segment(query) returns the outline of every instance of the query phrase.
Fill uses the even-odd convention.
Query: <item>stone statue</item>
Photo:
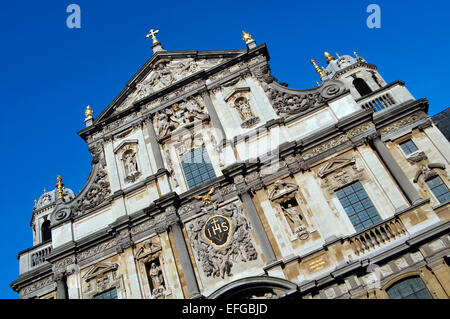
[[[155,289],[161,287],[161,286],[164,287],[164,281],[161,269],[156,263],[157,262],[152,262],[148,273],[152,283],[152,288]]]
[[[301,217],[297,209],[298,208],[293,207],[292,204],[288,204],[288,208],[282,208],[285,216],[292,222],[293,226],[293,231],[297,236],[300,239],[304,240],[308,238],[309,234],[308,230],[307,232],[307,228],[303,223]]]
[[[128,153],[128,154],[125,159],[125,167],[127,175],[127,177],[134,177],[138,172],[137,168],[137,164],[133,153]]]
[[[238,97],[235,102],[235,106],[238,111],[240,115],[243,120],[247,120],[248,119],[254,117],[254,115],[251,109],[247,99],[244,97]]]

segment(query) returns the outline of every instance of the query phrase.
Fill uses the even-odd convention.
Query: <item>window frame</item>
[[[338,189],[334,190],[336,197],[344,210],[349,221],[357,233],[365,231],[383,222],[383,218],[379,213],[369,195],[363,186],[361,181],[357,180]],[[347,195],[346,191],[350,186],[353,193]],[[360,189],[354,190],[353,185],[359,184]],[[349,202],[350,205],[346,205],[345,200]],[[362,190],[364,192],[365,198],[361,193]],[[344,196],[340,195],[339,192],[343,192]],[[352,204],[360,204],[361,208],[356,205]],[[370,225],[364,224],[370,221]],[[375,214],[372,214],[374,210]],[[353,213],[349,212],[353,211]]]
[[[386,288],[384,289],[389,299],[433,299],[432,295],[430,291],[426,285],[424,281],[420,276],[421,275],[414,275],[412,276],[408,276],[395,281],[395,282],[391,284]],[[411,283],[412,280],[416,280],[416,282],[421,284],[424,287],[419,290],[415,291],[413,285],[410,285],[411,290],[413,291],[411,294],[403,296],[399,288],[401,288],[400,285],[404,285],[406,281],[407,282]],[[423,291],[424,291],[426,292],[430,298],[405,298],[413,295],[417,297],[416,293],[419,293]],[[399,295],[401,298],[392,298],[394,297],[392,289],[398,289],[394,292]],[[391,290],[391,296],[389,293],[390,289]]]
[[[193,148],[189,151],[179,157],[180,165],[186,184],[188,190],[192,190],[218,177],[217,176],[214,167],[206,147],[207,146],[203,145],[196,148]],[[192,159],[196,159],[198,150],[202,150],[200,151],[202,162],[199,164],[203,164],[203,165],[193,170],[188,165],[189,171],[186,170],[187,167],[185,165],[193,164]],[[190,154],[190,162],[184,162],[183,159]],[[199,172],[199,176],[193,176],[195,171]],[[208,176],[206,181],[202,176],[207,174]],[[205,154],[206,154],[208,161],[205,161]],[[193,184],[191,187],[190,181],[193,180]],[[215,175],[211,177],[211,173]],[[192,179],[190,176],[187,175],[192,175]],[[202,173],[201,170],[205,170]],[[209,169],[208,164],[210,167]]]
[[[405,156],[409,157],[412,154],[420,150],[411,138],[407,138],[409,139],[404,140],[400,142],[399,141],[399,146]],[[411,151],[411,148],[407,145],[406,144],[411,142],[415,149],[414,151]],[[406,153],[404,148],[403,145],[405,145],[405,146],[409,152],[410,153]]]
[[[437,200],[439,204],[443,204],[449,202],[450,199],[444,200],[446,201],[441,201],[439,197],[444,196],[448,194],[450,194],[450,191],[448,187],[444,182],[440,175],[437,175],[425,180],[425,182],[428,188],[436,200]],[[441,194],[442,195],[436,195],[436,194],[434,190],[435,189],[441,186],[443,186],[446,190],[446,192]],[[439,180],[441,184],[437,186],[433,187],[430,187],[429,181],[430,182],[436,179],[438,179]]]
[[[118,299],[117,287],[113,287],[112,288],[105,290],[97,294],[92,297],[93,299],[97,299],[101,300],[102,299],[107,300],[111,300]],[[111,292],[114,291],[115,293],[115,298],[98,298],[96,297],[101,296],[109,293]]]

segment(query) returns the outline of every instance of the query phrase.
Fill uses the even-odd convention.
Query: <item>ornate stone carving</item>
[[[181,157],[185,154],[195,149],[197,149],[203,146],[204,144],[202,133],[198,133],[196,134],[181,136],[180,135],[175,145],[175,147],[177,151],[177,155]]]
[[[185,101],[174,104],[170,107],[157,112],[154,118],[154,125],[158,138],[161,139],[169,135],[172,131],[198,120],[202,121],[208,117],[205,105],[203,99],[199,97],[192,97]]]
[[[413,165],[422,161],[423,160],[427,159],[427,157],[423,151],[417,151],[407,156],[407,158],[408,162]]]
[[[431,163],[427,165],[421,165],[421,166],[416,173],[414,178],[412,182],[417,183],[421,175],[423,175],[423,180],[426,181],[436,176],[439,176],[437,169],[444,170],[445,170],[445,164],[437,163]]]
[[[348,137],[346,135],[342,135],[338,137],[330,140],[320,145],[319,146],[307,151],[302,154],[302,159],[304,160],[308,160],[308,159],[320,154],[334,147],[349,141]]]
[[[45,278],[33,283],[34,284],[29,285],[24,288],[20,290],[20,294],[22,298],[33,293],[34,292],[40,289],[50,285],[54,283],[54,280],[51,276]]]
[[[319,178],[323,178],[327,175],[339,169],[348,165],[354,165],[356,161],[354,157],[343,156],[339,156],[331,159],[327,161],[325,165],[321,168],[318,174]]]
[[[297,190],[298,189],[298,185],[296,184],[287,182],[283,180],[277,180],[274,184],[274,185],[268,196],[269,200],[277,202],[281,199],[285,197],[287,195]]]
[[[234,265],[258,259],[257,258],[257,253],[249,233],[250,227],[242,212],[241,206],[234,202],[222,208],[218,209],[214,209],[209,213],[192,222],[187,225],[189,240],[194,252],[198,266],[207,277],[218,278],[225,278],[225,276],[232,276],[232,270]],[[216,247],[209,242],[202,233],[203,227],[208,218],[214,214],[219,214],[229,219],[231,224],[230,239],[224,247]]]
[[[330,194],[334,193],[335,190],[343,187],[349,184],[359,180],[363,180],[365,177],[363,169],[359,169],[357,168],[355,159],[352,157],[341,156],[341,157],[332,158],[322,167],[318,174],[321,179],[321,183],[323,188],[327,189]]]
[[[149,220],[131,228],[130,233],[133,235],[135,235],[139,233],[147,230],[153,227],[154,227],[154,220]]]
[[[118,264],[112,263],[104,263],[102,262],[95,265],[93,265],[83,277],[84,282],[82,290],[83,294],[88,298],[93,298],[95,295],[112,288],[119,288],[121,285],[121,276],[117,276]]]
[[[419,120],[427,117],[428,116],[425,112],[421,111],[412,114],[383,128],[380,130],[380,134],[385,134],[396,131],[397,130]]]
[[[91,184],[87,185],[87,189],[81,192],[82,196],[77,199],[72,210],[74,216],[80,215],[85,212],[102,204],[111,193],[110,185],[106,168],[106,163],[104,159],[102,146],[100,144],[90,148],[90,150],[94,157],[91,163],[96,164],[96,173]]]
[[[87,250],[81,252],[77,257],[78,261],[82,261],[86,259],[95,255],[99,254],[108,249],[113,248],[118,245],[118,240],[114,238],[110,240],[93,247]]]
[[[178,180],[177,180],[173,164],[170,153],[169,149],[167,149],[165,150],[167,166],[170,176],[171,177],[174,184],[174,187],[178,187],[179,185]]]

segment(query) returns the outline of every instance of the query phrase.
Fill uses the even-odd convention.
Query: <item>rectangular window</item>
[[[338,190],[335,192],[346,212],[356,231],[359,232],[376,224],[382,221],[382,220],[362,186],[360,182],[356,182]]]
[[[440,203],[444,203],[450,200],[450,193],[446,185],[444,184],[439,176],[436,176],[431,179],[426,181],[427,184],[430,189],[436,197]]]
[[[182,167],[190,190],[191,189],[208,182],[216,177],[214,170],[207,152],[205,147],[194,149],[194,150],[186,154],[181,158]]]
[[[117,292],[115,288],[108,290],[101,293],[95,296],[94,295],[94,299],[117,299]]]
[[[414,144],[412,140],[408,140],[400,144],[400,146],[405,154],[406,155],[408,155],[418,150],[418,149],[415,144]]]

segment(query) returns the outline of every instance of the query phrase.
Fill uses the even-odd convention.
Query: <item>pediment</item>
[[[93,265],[83,277],[84,280],[87,281],[102,275],[108,272],[117,270],[118,266],[118,264],[112,263],[99,263],[94,265]]]
[[[103,120],[132,107],[133,103],[162,90],[182,80],[199,72],[208,70],[217,66],[237,56],[246,52],[246,50],[212,51],[196,51],[169,51],[159,52],[151,57],[140,70],[131,78],[126,87],[102,113],[97,117],[96,122]]]
[[[348,165],[351,165],[355,163],[355,157],[341,156],[333,158],[326,162],[326,163],[320,170],[318,174],[319,177],[322,178],[331,173],[339,169]]]
[[[136,252],[135,256],[135,259],[142,259],[152,255],[162,250],[161,244],[153,241],[150,241],[146,243]]]
[[[269,197],[268,195],[269,200],[274,201],[287,195],[297,190],[299,185],[282,180],[279,180],[274,183],[273,189],[269,192]]]

